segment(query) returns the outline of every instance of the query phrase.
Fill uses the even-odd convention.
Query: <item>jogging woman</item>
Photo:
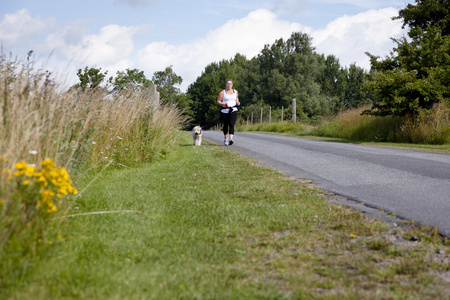
[[[235,123],[237,119],[238,110],[237,108],[240,104],[237,90],[232,89],[233,85],[233,81],[230,79],[226,79],[226,90],[221,91],[217,99],[217,103],[222,106],[221,113],[221,118],[223,122],[224,145],[231,145],[234,143],[233,140]],[[227,137],[229,133],[229,138]]]

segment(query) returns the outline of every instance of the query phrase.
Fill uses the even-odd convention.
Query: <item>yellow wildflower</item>
[[[60,176],[65,180],[69,182],[71,182],[70,177],[66,169],[65,168],[61,168],[60,171]]]
[[[14,167],[16,170],[13,174],[14,176],[19,177],[26,173],[25,172],[27,165],[24,161],[19,161],[21,162],[16,163]]]
[[[45,177],[44,177],[42,172],[36,172],[32,175],[36,178],[35,180],[38,185],[44,188],[48,186],[47,181]]]
[[[24,161],[21,161],[17,163],[15,163],[17,164],[13,167],[18,170],[22,170],[26,169],[27,165]]]
[[[51,170],[56,168],[56,166],[53,161],[49,158],[46,158],[45,160],[41,162],[41,166],[45,169],[47,170]]]
[[[350,235],[352,239],[353,238],[357,237],[353,234]]]
[[[24,171],[26,176],[29,177],[33,176],[35,169],[35,167],[33,166],[28,166],[24,169],[26,170]]]
[[[69,194],[78,194],[77,190],[72,185],[72,181],[68,172],[65,168],[59,167],[50,159],[48,158],[40,163],[40,167],[36,168],[34,164],[29,165],[23,161],[16,163],[13,170],[3,169],[2,173],[7,174],[12,178],[11,174],[18,177],[26,175],[26,178],[23,178],[22,184],[26,186],[36,184],[40,189],[39,194],[40,198],[37,202],[37,207],[48,213],[56,212],[58,210],[55,204],[55,200]]]
[[[55,194],[53,191],[49,190],[41,190],[40,193],[42,197],[42,201],[45,203],[50,202],[52,202],[51,197],[56,195]]]
[[[56,212],[57,210],[56,206],[55,206],[52,202],[50,206],[49,204],[49,208],[47,210],[48,213]]]
[[[22,176],[25,172],[23,171],[16,171],[12,174],[17,177],[18,177]]]
[[[68,186],[68,191],[69,193],[74,195],[78,194],[78,193],[77,189],[71,186]]]
[[[0,206],[4,204],[5,201],[1,199],[0,202]]]

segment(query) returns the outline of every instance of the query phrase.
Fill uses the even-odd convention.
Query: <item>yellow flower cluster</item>
[[[24,186],[36,184],[40,189],[41,200],[37,202],[38,207],[46,208],[49,213],[57,211],[57,208],[54,203],[55,195],[58,199],[65,195],[72,194],[77,194],[77,190],[72,186],[72,182],[66,169],[61,167],[57,167],[51,159],[47,158],[40,164],[41,168],[38,171],[34,165],[29,165],[23,161],[18,162],[14,167],[13,176],[18,178],[20,177],[24,177],[22,183]],[[8,178],[12,178],[11,174]],[[3,172],[8,173],[8,170]]]

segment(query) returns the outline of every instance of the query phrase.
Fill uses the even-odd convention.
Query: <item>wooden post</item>
[[[283,122],[284,116],[283,117],[284,112],[284,108],[282,105],[281,116],[281,122]]]
[[[247,116],[247,127],[249,124],[249,116]]]
[[[294,97],[292,100],[292,122],[296,123],[294,122],[296,122],[296,100]]]
[[[263,108],[261,108],[261,112],[260,123],[263,123]]]
[[[271,123],[271,105],[269,108],[269,123]]]
[[[251,125],[253,125],[253,111],[251,114]]]

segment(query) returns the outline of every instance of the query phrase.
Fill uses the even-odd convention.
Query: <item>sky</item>
[[[288,39],[294,31],[310,34],[316,52],[327,55],[335,55],[344,67],[353,63],[369,71],[370,65],[366,51],[384,58],[395,45],[391,38],[399,38],[407,34],[400,20],[391,20],[408,4],[414,4],[413,0],[226,0],[218,1],[204,0],[0,0],[0,42],[3,53],[25,59],[29,50],[33,51],[35,60],[42,63],[42,67],[51,71],[70,85],[77,82],[76,71],[87,66],[108,70],[108,77],[127,69],[140,69],[150,80],[156,71],[161,71],[170,66],[184,81],[179,87],[183,91],[200,76],[205,67],[210,63],[233,58],[237,52],[250,59],[258,55],[265,45],[270,45],[280,38]]]

